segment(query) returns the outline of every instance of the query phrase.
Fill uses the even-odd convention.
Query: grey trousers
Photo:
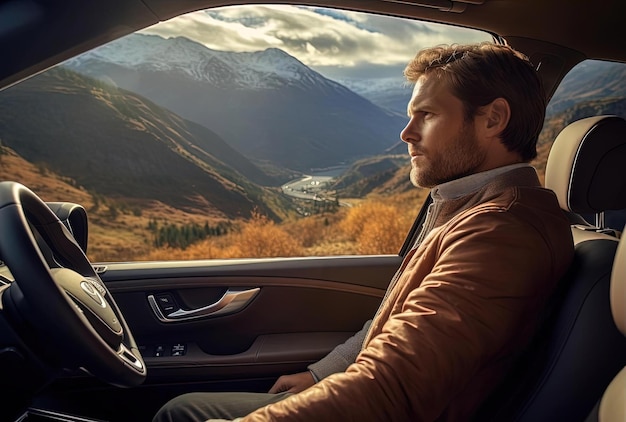
[[[230,392],[226,393],[190,393],[179,396],[166,403],[153,418],[153,422],[198,422],[210,419],[232,419],[245,416],[254,411],[269,404],[277,402],[291,395],[291,393],[270,394],[266,393],[249,393]]]

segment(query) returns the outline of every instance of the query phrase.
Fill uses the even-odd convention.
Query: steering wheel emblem
[[[83,290],[100,306],[105,309],[106,303],[103,297],[97,289],[93,285],[93,284],[87,281],[82,281],[80,285]]]

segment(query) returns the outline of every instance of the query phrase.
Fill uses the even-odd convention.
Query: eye
[[[433,112],[426,110],[420,109],[422,110],[415,110],[411,112],[407,113],[409,118],[414,118],[422,120],[425,120],[430,118],[435,115],[434,114]]]

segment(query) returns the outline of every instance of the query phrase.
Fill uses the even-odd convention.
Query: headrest
[[[611,276],[610,293],[610,299],[611,309],[615,323],[620,331],[626,336],[626,235],[620,239],[620,240],[614,260]]]
[[[626,121],[620,117],[607,115],[587,118],[573,122],[563,129],[557,137],[551,149],[546,166],[545,181],[546,187],[553,190],[557,196],[562,209],[578,213],[597,213],[609,210],[626,209]]]

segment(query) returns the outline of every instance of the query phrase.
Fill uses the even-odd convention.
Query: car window
[[[573,68],[566,76],[560,84],[547,107],[545,124],[538,143],[539,156],[535,164],[543,172],[549,149],[559,132],[570,123],[584,118],[610,114],[626,118],[626,65],[622,63],[610,62],[598,60],[585,60]],[[604,227],[621,232],[626,224],[626,210],[606,211]],[[589,223],[596,224],[596,215],[582,215]]]
[[[78,56],[0,93],[0,179],[22,182],[47,201],[68,201],[84,205],[89,215],[89,257],[92,261],[188,259],[397,253],[428,192],[410,186],[408,154],[398,135],[407,121],[406,106],[412,90],[403,81],[402,69],[420,48],[443,43],[467,43],[493,39],[489,33],[383,16],[312,7],[257,5],[210,9],[188,14],[143,30]]]

